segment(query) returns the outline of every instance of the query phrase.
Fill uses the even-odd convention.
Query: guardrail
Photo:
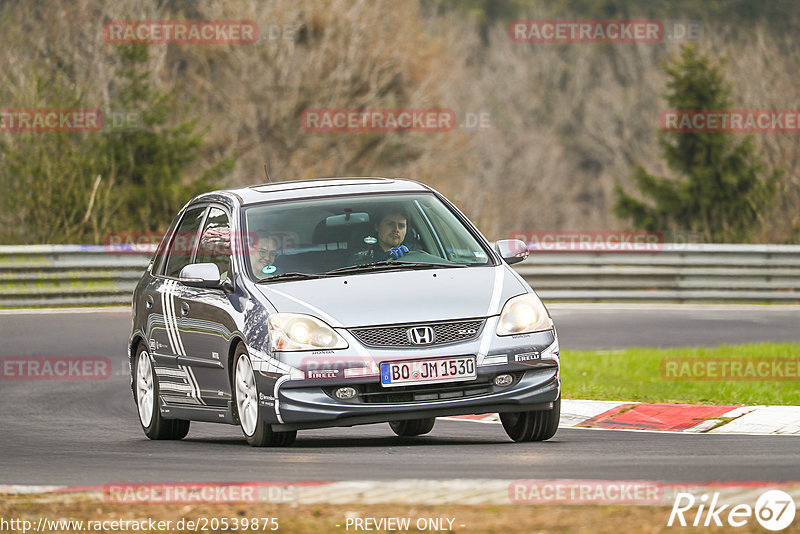
[[[650,301],[671,302],[729,302],[800,303],[800,245],[666,245],[658,252],[617,253],[609,252],[534,252],[526,261],[513,266],[537,291],[545,301],[622,302]],[[132,291],[149,261],[149,255],[112,252],[102,246],[66,245],[43,245],[39,246],[0,246],[0,307],[129,305]]]
[[[706,244],[666,244],[657,252],[618,253],[606,252],[533,253],[525,262],[518,264],[517,270],[537,291],[544,300],[574,301],[751,302],[771,302],[800,303],[800,245],[728,245]]]
[[[150,255],[112,252],[103,246],[65,245],[36,245],[32,246],[0,246],[0,307],[94,306],[99,305],[130,305],[132,291],[149,263]]]

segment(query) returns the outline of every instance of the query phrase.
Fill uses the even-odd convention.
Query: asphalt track
[[[114,364],[111,378],[98,381],[0,381],[0,484],[94,485],[118,482],[360,480],[489,478],[496,479],[553,479],[656,480],[670,482],[744,481],[800,481],[800,460],[797,437],[704,435],[562,428],[548,443],[512,444],[499,425],[459,421],[438,421],[431,435],[410,439],[396,438],[386,424],[300,432],[295,446],[284,449],[255,449],[248,447],[235,426],[194,423],[188,437],[180,442],[147,441],[139,426],[128,383],[123,351],[131,323],[128,311],[0,314],[0,358],[16,356],[109,356]],[[612,306],[552,306],[563,349],[612,349],[627,346],[712,346],[720,344],[777,340],[800,340],[799,307]]]

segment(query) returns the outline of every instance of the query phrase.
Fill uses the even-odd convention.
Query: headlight
[[[500,315],[496,331],[498,336],[503,336],[549,330],[553,328],[553,323],[540,299],[533,292],[512,298],[506,302]]]
[[[309,315],[290,313],[278,313],[268,316],[268,326],[271,351],[297,351],[327,349],[338,349],[347,348],[348,344],[336,331],[323,321]]]

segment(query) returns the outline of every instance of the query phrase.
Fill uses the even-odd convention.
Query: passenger
[[[279,243],[278,239],[267,233],[259,233],[257,242],[250,244],[251,258],[251,263],[255,274],[258,278],[262,279],[276,271],[274,264],[276,258],[278,254]]]

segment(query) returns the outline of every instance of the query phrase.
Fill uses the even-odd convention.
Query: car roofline
[[[305,180],[292,180],[249,185],[209,192],[199,196],[194,200],[200,200],[208,195],[219,194],[228,195],[236,200],[242,206],[277,200],[283,200],[380,192],[386,193],[399,192],[436,192],[431,187],[418,181],[400,178],[372,177],[338,177],[334,178],[317,178]]]

